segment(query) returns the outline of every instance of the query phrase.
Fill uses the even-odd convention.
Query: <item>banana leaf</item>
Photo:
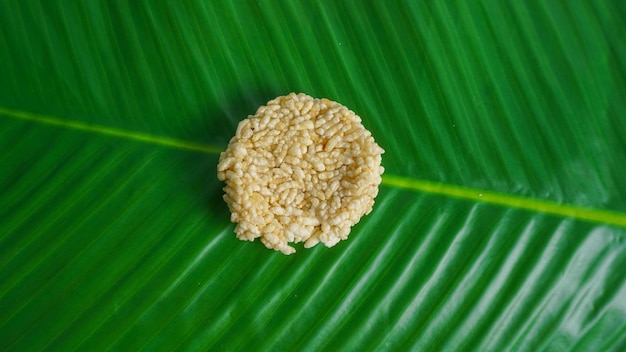
[[[626,351],[626,72],[626,3],[622,1],[238,1],[6,1],[0,1],[0,351],[188,350],[193,351],[470,351]],[[382,158],[386,171],[373,211],[354,227],[349,239],[329,249],[319,245],[288,256],[266,249],[261,243],[237,241],[216,173],[217,161],[240,121],[270,99],[293,91],[340,102],[356,112],[386,152]]]

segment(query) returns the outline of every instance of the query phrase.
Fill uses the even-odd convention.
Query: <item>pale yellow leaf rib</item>
[[[545,213],[558,216],[574,218],[580,220],[626,227],[626,214],[609,210],[583,207],[555,202],[472,188],[423,180],[403,176],[384,174],[382,184],[386,186],[468,200],[493,204],[501,206]],[[65,128],[84,131],[173,148],[213,154],[219,154],[222,150],[221,148],[200,143],[143,133],[76,121],[0,107],[0,114],[7,117]]]
[[[219,154],[222,149],[215,147],[200,143],[177,139],[168,137],[158,136],[146,133],[134,131],[130,131],[99,125],[82,122],[63,119],[55,117],[14,110],[0,107],[0,114],[9,117],[50,125],[71,129],[91,132],[97,134],[106,135],[158,145],[179,149],[195,151],[214,154]]]

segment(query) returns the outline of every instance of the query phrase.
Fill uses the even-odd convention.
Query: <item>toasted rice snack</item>
[[[384,152],[361,123],[361,119],[352,111],[338,103],[325,99],[316,99],[304,94],[291,93],[286,96],[277,97],[258,109],[256,113],[241,121],[226,150],[221,153],[217,171],[218,179],[226,182],[224,198],[231,212],[231,221],[236,222],[235,232],[239,239],[252,241],[259,236],[264,245],[288,255],[296,251],[289,243],[305,242],[304,247],[309,248],[320,242],[329,247],[348,237],[351,227],[359,221],[362,216],[371,212],[384,169],[381,165],[381,156]]]

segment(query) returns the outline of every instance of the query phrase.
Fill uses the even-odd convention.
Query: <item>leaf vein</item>
[[[532,198],[456,185],[441,183],[404,176],[385,174],[381,183],[386,186],[468,200],[493,204],[501,206],[539,212],[586,221],[626,227],[626,213],[603,209],[585,207],[541,199]],[[91,132],[96,134],[112,136],[162,146],[211,154],[218,154],[224,149],[201,143],[150,134],[136,131],[131,131],[99,125],[10,109],[0,106],[0,114],[7,117],[70,129]]]

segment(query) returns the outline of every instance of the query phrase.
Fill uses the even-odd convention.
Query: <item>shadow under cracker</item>
[[[203,126],[194,130],[191,136],[193,140],[204,144],[221,147],[225,149],[236,130],[237,124],[246,117],[255,113],[258,108],[277,96],[290,93],[276,90],[267,91],[263,90],[249,90],[231,94],[232,98],[228,101],[211,106],[204,117],[207,121],[198,122],[198,125],[210,125],[208,130]],[[189,153],[184,163],[186,170],[190,173],[197,173],[187,186],[189,191],[201,198],[200,204],[204,204],[208,216],[213,218],[213,223],[223,225],[230,225],[230,212],[223,198],[225,184],[217,179],[217,164],[220,156],[216,154],[194,153]]]

